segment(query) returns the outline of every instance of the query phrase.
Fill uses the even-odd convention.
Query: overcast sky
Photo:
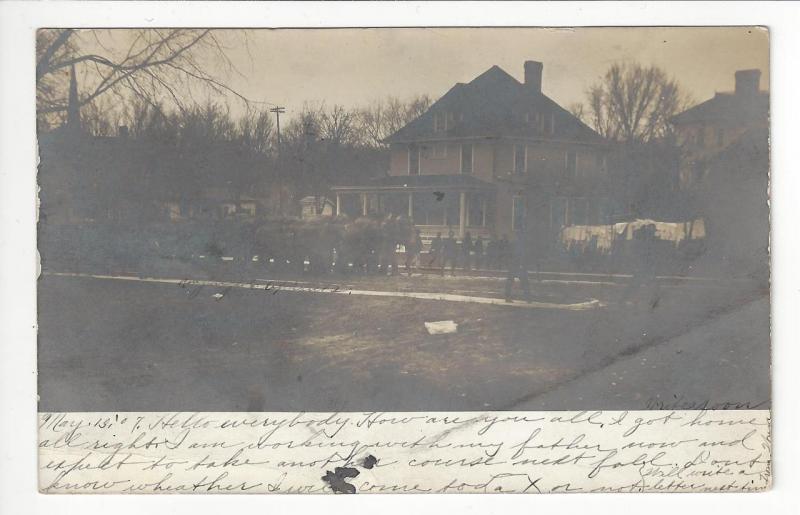
[[[717,91],[731,91],[734,84],[733,73],[738,69],[757,68],[762,70],[761,89],[768,89],[768,35],[765,29],[735,27],[731,28],[587,28],[565,29],[513,28],[315,29],[250,30],[246,47],[237,33],[222,38],[233,45],[229,54],[242,76],[230,76],[228,83],[252,99],[286,106],[290,116],[307,101],[354,106],[391,95],[405,98],[422,93],[438,98],[457,82],[468,82],[495,63],[521,81],[525,59],[544,62],[543,92],[565,107],[584,100],[586,90],[616,61],[631,61],[658,65],[679,81],[696,101],[706,100]]]

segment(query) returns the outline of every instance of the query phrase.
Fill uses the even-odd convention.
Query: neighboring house
[[[769,121],[769,94],[759,89],[760,78],[761,74],[760,70],[740,70],[735,73],[735,92],[716,93],[714,97],[691,108],[673,117],[671,121],[675,127],[682,153],[679,184],[681,189],[691,189],[697,186],[708,172],[710,163],[713,158],[736,142],[747,132],[753,130],[767,130]]]
[[[53,224],[99,222],[136,222],[151,221],[158,218],[157,206],[159,198],[153,196],[153,191],[161,191],[156,185],[156,174],[147,157],[147,151],[141,143],[129,138],[123,129],[117,137],[95,137],[72,125],[66,124],[54,130],[41,133],[38,140],[40,157],[39,176],[41,204],[40,215],[43,220]]]
[[[77,88],[73,74],[71,80],[67,122],[54,130],[41,132],[38,139],[41,162],[38,177],[41,188],[40,218],[51,224],[178,221],[192,219],[252,218],[269,213],[272,202],[259,176],[263,171],[264,162],[251,162],[248,168],[236,170],[245,174],[245,179],[231,183],[231,172],[225,168],[240,151],[235,145],[222,143],[210,154],[214,159],[205,158],[193,161],[179,149],[160,142],[135,138],[130,135],[127,127],[121,125],[116,136],[93,136],[83,129],[77,104]]]
[[[769,160],[769,93],[759,89],[760,70],[740,70],[735,73],[735,91],[731,93],[717,93],[713,98],[675,116],[672,121],[675,126],[682,149],[681,176],[681,189],[690,200],[690,208],[706,220],[709,250],[721,267],[729,264],[728,272],[748,275],[765,281],[768,274],[769,211],[768,200]]]
[[[392,214],[411,218],[425,236],[453,230],[459,238],[466,233],[512,237],[515,230],[522,227],[554,243],[563,225],[604,223],[610,214],[607,161],[609,150],[607,143],[594,131],[542,93],[542,62],[526,61],[522,83],[495,65],[467,84],[458,83],[423,114],[385,140],[390,147],[390,169],[388,175],[362,184],[334,187],[337,213],[352,216]]]
[[[329,217],[335,215],[335,204],[325,197],[307,196],[300,199],[301,211],[301,219],[307,220],[311,220],[323,217]]]
[[[206,219],[255,218],[257,214],[264,214],[263,202],[255,198],[245,195],[235,195],[230,188],[220,187],[209,187],[201,190],[196,196],[179,200],[169,200],[163,203],[164,212],[170,221],[178,221],[192,219]]]

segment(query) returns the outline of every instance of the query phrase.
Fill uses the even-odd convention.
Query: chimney
[[[120,125],[118,128],[118,136],[121,138],[127,138],[129,134],[129,130],[128,126],[124,125]]]
[[[761,72],[757,69],[752,69],[748,70],[740,70],[735,72],[735,94],[737,95],[758,93],[759,89],[760,76]]]
[[[524,62],[524,84],[537,92],[541,93],[542,89],[542,83],[543,63],[529,60]]]

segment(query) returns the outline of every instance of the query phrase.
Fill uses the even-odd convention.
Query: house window
[[[588,225],[588,201],[584,198],[571,198],[567,201],[569,206],[568,219],[570,225]]]
[[[614,206],[610,199],[606,198],[598,198],[593,203],[594,209],[590,216],[589,224],[597,225],[598,224],[610,224],[613,217]]]
[[[514,173],[520,175],[525,173],[526,169],[526,145],[514,145]]]
[[[607,173],[607,156],[603,155],[598,155],[596,156],[597,164],[597,168],[601,175],[606,175]]]
[[[433,119],[433,128],[434,132],[440,132],[445,130],[445,126],[446,120],[444,116],[445,113],[441,112],[435,112]]]
[[[458,193],[452,192],[454,193],[446,193],[442,202],[445,204],[445,224],[449,226],[458,226],[460,223],[460,197]]]
[[[434,132],[443,132],[451,128],[455,125],[455,112],[447,112],[441,111],[434,113],[433,125],[434,123]]]
[[[567,176],[573,178],[576,176],[578,164],[577,162],[578,160],[577,155],[575,151],[567,151],[565,159],[565,167]]]
[[[705,147],[705,129],[706,128],[702,127],[697,130],[696,139],[696,145],[699,147]]]
[[[447,157],[447,145],[443,143],[437,143],[432,146],[432,150],[431,157],[435,159],[441,159]]]
[[[567,198],[558,197],[551,200],[550,218],[551,228],[560,229],[567,225]]]
[[[718,127],[716,137],[717,135],[717,146],[721,148],[724,144],[724,129]]]
[[[551,113],[549,119],[549,134],[554,136],[555,132],[555,118],[553,113]]]
[[[512,200],[512,230],[515,231],[523,229],[525,224],[526,212],[525,198],[521,196],[514,196]]]
[[[471,174],[473,171],[473,144],[462,144],[461,147],[461,170],[460,170],[462,174]]]
[[[487,200],[483,195],[476,193],[467,194],[467,218],[466,222],[468,227],[482,227],[486,225],[486,220]]]
[[[420,163],[419,148],[415,145],[410,145],[408,148],[408,171],[409,175],[420,175]]]
[[[430,159],[441,159],[446,158],[447,154],[447,145],[444,143],[435,143],[437,144],[425,145],[421,147],[422,151],[421,153],[423,158]]]

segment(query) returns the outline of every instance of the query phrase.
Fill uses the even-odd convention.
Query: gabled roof
[[[751,124],[759,119],[766,120],[768,115],[769,107],[769,94],[764,91],[752,94],[718,93],[712,98],[676,115],[671,119],[672,123],[677,125],[705,121],[728,121],[739,124]]]
[[[469,137],[498,137],[566,140],[591,143],[605,142],[597,133],[551,99],[532,86],[521,83],[499,67],[495,65],[468,83],[458,83],[436,102],[423,114],[387,138],[384,142],[395,143]],[[454,113],[454,126],[445,131],[434,132],[434,115],[438,112]],[[533,117],[537,113],[543,114],[546,121],[543,133],[532,119],[526,122],[526,113]],[[554,135],[548,132],[551,114],[554,119]]]

